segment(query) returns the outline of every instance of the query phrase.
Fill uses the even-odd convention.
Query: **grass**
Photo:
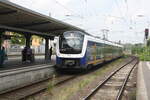
[[[136,100],[136,89],[132,91],[131,91],[129,95],[129,100]]]
[[[90,81],[94,79],[95,78],[90,77],[87,79],[85,79],[73,84],[72,84],[66,88],[65,88],[61,90],[60,91],[56,98],[56,100],[66,100],[76,92],[84,87],[89,84]]]
[[[150,61],[150,55],[146,53],[141,53],[139,56],[140,60],[143,61]]]
[[[47,90],[50,95],[54,95],[52,93],[52,90],[54,87],[56,77],[57,76],[53,75],[52,80],[48,82],[48,85]]]
[[[37,100],[33,97],[31,97],[27,100]]]
[[[91,75],[87,75],[87,77],[83,78],[85,79],[80,80],[77,82],[73,83],[65,88],[63,88],[58,92],[60,93],[55,96],[54,97],[55,100],[66,100],[78,91],[82,89],[92,82],[98,77],[102,75],[104,75],[104,73],[105,73],[113,68],[113,64],[114,65],[121,62],[122,60],[123,62],[123,58],[120,59],[111,63],[107,65],[104,66],[106,67],[103,67],[98,70]],[[50,91],[51,89],[51,84],[50,86]]]

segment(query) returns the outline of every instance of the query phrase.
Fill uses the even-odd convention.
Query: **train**
[[[63,33],[63,34],[59,36],[56,46],[56,68],[61,69],[89,69],[95,66],[104,62],[112,60],[122,56],[123,54],[123,46],[119,44],[115,43],[102,39],[99,38],[80,31],[67,31]]]

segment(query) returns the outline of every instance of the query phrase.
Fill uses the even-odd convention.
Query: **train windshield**
[[[60,41],[59,42],[60,46],[59,44],[60,49],[60,53],[71,54],[77,54],[81,53],[82,49],[84,36],[81,32],[76,32],[78,31],[74,32],[70,31],[71,32],[64,32],[62,36],[60,36]]]

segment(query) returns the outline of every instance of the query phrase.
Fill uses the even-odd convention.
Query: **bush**
[[[145,61],[150,61],[150,47],[134,47],[132,50],[132,54],[133,54],[139,57],[140,60]]]

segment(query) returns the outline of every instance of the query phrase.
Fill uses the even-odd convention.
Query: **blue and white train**
[[[88,69],[96,65],[105,62],[103,61],[108,61],[116,58],[122,56],[122,49],[123,47],[121,45],[104,40],[91,36],[79,31],[66,31],[68,32],[64,32],[60,37],[59,35],[58,41],[56,47],[56,67],[60,69]]]

